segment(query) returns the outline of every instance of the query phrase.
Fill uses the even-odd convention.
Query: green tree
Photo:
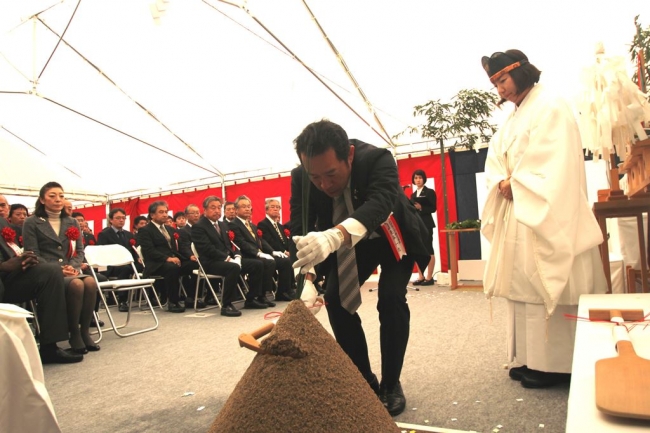
[[[635,83],[641,83],[641,91],[648,92],[647,86],[650,81],[650,25],[644,31],[639,20],[639,14],[634,18],[634,22],[636,29],[636,33],[632,41],[630,48],[631,59],[636,66],[632,79]],[[638,66],[639,57],[639,53],[641,53],[643,58],[643,65]],[[639,77],[639,69],[643,73]]]
[[[408,128],[393,138],[398,138],[406,133],[417,134],[426,139],[431,139],[437,142],[440,149],[442,169],[442,183],[445,225],[449,223],[447,196],[446,189],[445,144],[451,142],[450,148],[463,147],[472,150],[476,144],[489,142],[497,127],[489,121],[492,113],[499,99],[494,93],[473,89],[460,90],[449,102],[444,103],[439,100],[431,100],[423,104],[414,107],[414,117],[425,116],[425,122],[421,125]]]

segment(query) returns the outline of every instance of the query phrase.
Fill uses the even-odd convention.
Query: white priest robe
[[[482,216],[482,232],[491,243],[491,252],[485,268],[484,285],[486,295],[503,297],[509,300],[508,358],[536,370],[567,373],[571,371],[575,324],[563,318],[564,313],[576,314],[579,296],[584,293],[605,293],[606,283],[597,247],[604,239],[587,200],[586,183],[579,130],[575,119],[567,104],[561,99],[553,97],[540,85],[535,85],[491,140],[485,168],[489,192]],[[499,182],[510,177],[513,200],[506,200],[498,191]]]

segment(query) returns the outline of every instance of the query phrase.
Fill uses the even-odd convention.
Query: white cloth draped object
[[[12,304],[0,304],[0,353],[2,357],[0,364],[0,418],[1,421],[0,430],[10,432],[44,432],[53,433],[61,431],[48,393],[44,383],[44,375],[39,353],[34,338],[26,320],[32,313]]]
[[[635,134],[639,140],[645,140],[647,136],[641,124],[645,121],[650,121],[650,104],[647,97],[629,77],[625,61],[622,57],[618,56],[607,57],[600,46],[594,64],[584,69],[582,75],[582,86],[578,103],[579,119],[584,148],[594,153],[594,160],[601,154],[606,158],[612,153],[616,152],[620,156],[626,155],[625,146],[633,143]]]

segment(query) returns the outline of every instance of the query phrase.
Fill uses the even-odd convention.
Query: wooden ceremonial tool
[[[270,322],[265,325],[249,334],[243,333],[238,337],[240,347],[245,347],[253,351],[260,353],[265,353],[261,348],[259,341],[257,339],[266,335],[269,334],[274,327],[274,323]]]
[[[625,309],[621,310],[601,309],[589,309],[589,319],[593,321],[610,321],[614,317],[621,317],[625,321],[639,321],[644,320],[644,313],[642,309]]]
[[[618,352],[618,357],[598,360],[595,366],[595,383],[596,405],[599,410],[607,414],[620,417],[650,419],[650,360],[639,357],[635,352],[626,328],[621,325],[617,325],[612,328]],[[612,322],[619,323],[623,321],[621,310],[611,310]]]

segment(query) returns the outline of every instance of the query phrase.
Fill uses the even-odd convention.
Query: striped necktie
[[[339,290],[340,303],[350,314],[354,314],[361,304],[361,298],[358,273],[356,260],[355,249],[341,246],[337,251]],[[333,222],[335,226],[345,220],[349,215],[345,201],[344,194],[334,199]]]

